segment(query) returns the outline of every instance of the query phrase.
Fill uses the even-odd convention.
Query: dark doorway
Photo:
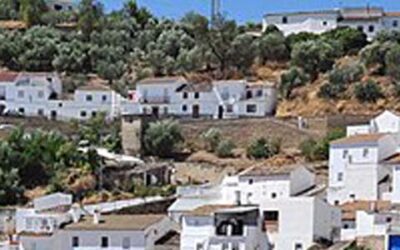
[[[152,107],[152,115],[157,118],[159,117],[159,107]]]
[[[218,109],[218,119],[223,119],[224,109],[222,105],[220,105]]]
[[[193,118],[199,118],[200,116],[200,109],[199,105],[193,105],[192,108],[192,114]]]
[[[56,120],[57,118],[57,112],[53,110],[52,112],[51,110],[51,115],[50,116],[51,120]]]

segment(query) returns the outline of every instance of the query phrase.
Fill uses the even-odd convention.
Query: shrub
[[[335,29],[334,29],[327,32],[322,35],[324,38],[335,41],[338,41],[341,45],[345,54],[353,54],[357,52],[367,44],[367,37],[364,32],[358,30],[353,28],[347,27],[340,27]]]
[[[319,97],[327,99],[334,99],[339,98],[342,93],[346,91],[346,87],[343,83],[339,84],[329,83],[324,83],[320,88],[318,94]]]
[[[281,144],[280,140],[266,140],[265,138],[261,138],[259,139],[258,139],[252,143],[251,143],[247,149],[247,156],[255,159],[269,158],[279,153]]]
[[[329,156],[329,145],[331,141],[341,138],[345,136],[345,132],[344,131],[339,129],[340,130],[334,130],[328,133],[325,137],[320,140],[308,139],[302,142],[299,147],[302,154],[308,161],[313,161],[328,160]]]
[[[221,140],[221,135],[220,130],[213,128],[211,128],[205,132],[201,134],[201,137],[205,144],[206,144],[207,150],[211,152],[215,152]]]
[[[393,91],[395,96],[398,97],[400,97],[400,85],[399,83],[395,83],[393,87]]]
[[[144,142],[146,153],[156,156],[163,157],[169,157],[175,150],[178,144],[184,141],[183,137],[181,133],[181,129],[178,123],[172,120],[164,120],[162,121],[158,121],[150,124],[148,128],[146,129],[144,137]]]
[[[291,67],[289,70],[281,75],[281,80],[279,88],[279,90],[281,97],[285,99],[289,99],[293,90],[294,89],[301,86],[305,85],[305,84],[308,80],[308,78],[300,68],[295,67]]]
[[[224,158],[230,157],[233,156],[233,152],[232,152],[235,147],[235,145],[232,141],[228,140],[224,140],[219,143],[217,148],[216,151],[217,156]]]
[[[400,80],[400,66],[399,68],[400,62],[400,45],[398,44],[396,44],[390,48],[387,52],[385,56],[386,74],[394,78],[395,79]]]
[[[383,97],[382,91],[380,87],[376,82],[372,81],[368,81],[367,83],[363,84],[364,83],[359,83],[355,86],[354,93],[357,99],[361,102],[376,102],[378,99]]]

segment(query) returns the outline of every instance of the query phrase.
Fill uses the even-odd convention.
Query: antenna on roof
[[[221,2],[221,0],[211,0],[211,22],[212,26],[214,26],[217,19],[220,14]]]

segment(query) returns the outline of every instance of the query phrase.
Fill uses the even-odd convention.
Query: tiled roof
[[[5,71],[1,72],[0,73],[0,82],[11,82],[15,81],[19,74],[20,73],[15,72]]]
[[[281,165],[282,166],[271,165],[268,163],[263,163],[253,166],[239,174],[241,176],[262,176],[283,175],[288,175],[294,170],[303,166],[299,164]]]
[[[390,201],[356,201],[352,202],[348,202],[340,206],[340,207],[342,211],[342,220],[355,220],[357,211],[376,212],[383,212],[388,211],[391,209],[391,205]]]
[[[280,16],[284,15],[288,16],[303,15],[314,15],[314,16],[330,14],[338,14],[338,11],[336,10],[317,10],[313,11],[306,11],[290,12],[272,13],[266,14],[266,16]]]
[[[142,80],[136,83],[139,84],[169,84],[175,82],[186,82],[186,79],[183,77],[161,77],[157,78],[147,78]]]
[[[332,142],[331,143],[332,146],[343,145],[348,145],[367,144],[374,144],[378,142],[381,138],[387,135],[387,134],[382,133],[379,133],[375,134],[363,134],[351,136],[336,140]]]
[[[197,216],[208,216],[213,214],[221,210],[234,208],[238,206],[232,205],[205,205],[195,209],[188,213],[188,215]]]
[[[102,215],[100,218],[100,223],[98,224],[93,223],[93,217],[86,217],[79,222],[70,224],[64,227],[65,230],[81,230],[90,231],[109,230],[120,231],[139,230],[143,230],[165,218],[165,215]]]
[[[346,20],[351,19],[349,20],[358,19],[369,19],[378,18],[382,17],[384,12],[382,8],[374,7],[362,7],[358,8],[343,8],[341,11],[341,16]]]
[[[400,12],[385,12],[385,14],[383,15],[390,17],[400,17]]]

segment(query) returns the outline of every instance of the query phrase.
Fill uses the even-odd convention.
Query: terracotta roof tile
[[[206,205],[199,207],[189,212],[188,215],[197,216],[208,216],[213,214],[219,211],[220,210],[229,209],[237,207],[236,205]]]
[[[83,230],[88,231],[111,230],[121,231],[124,230],[143,230],[165,218],[165,215],[102,215],[99,224],[94,224],[92,217],[86,217],[79,222],[70,224],[64,227],[65,230]]]
[[[1,72],[0,73],[0,82],[11,82],[15,81],[19,74],[20,73],[15,72],[5,71]]]
[[[340,207],[342,211],[342,219],[345,220],[355,220],[356,218],[356,212],[358,211],[375,212],[383,212],[388,211],[391,209],[391,205],[390,201],[355,201],[353,202],[348,202],[340,206]]]
[[[400,153],[396,153],[383,160],[384,165],[385,164],[390,164],[388,165],[395,164],[400,164]]]
[[[147,78],[142,80],[136,83],[139,84],[167,84],[175,82],[186,82],[186,79],[183,77],[177,76],[179,77],[167,77],[151,78]]]
[[[387,12],[386,11],[385,16],[392,17],[400,17],[400,12]]]
[[[338,145],[345,145],[364,144],[369,144],[376,143],[383,137],[387,135],[388,134],[381,133],[377,133],[379,134],[363,134],[351,136],[339,139],[331,142],[332,147],[333,146]]]

